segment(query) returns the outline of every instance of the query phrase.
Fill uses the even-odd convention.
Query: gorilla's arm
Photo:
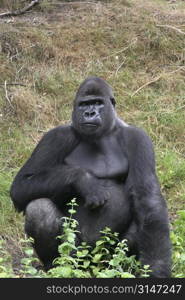
[[[87,172],[87,171],[77,167],[67,166],[64,162],[65,156],[79,143],[69,125],[65,127],[60,126],[46,133],[37,146],[28,160],[18,173],[13,182],[10,192],[11,197],[17,210],[21,211],[25,209],[28,203],[32,200],[45,197],[46,198],[50,198],[55,201],[60,201],[68,197],[73,197],[78,193],[83,196],[83,194],[87,195],[87,192],[88,184],[92,179],[92,175]]]
[[[63,157],[66,152],[70,151],[70,148],[74,146],[75,140],[72,136],[69,127],[57,127],[44,135],[44,136],[36,147],[31,156],[25,164],[18,173],[13,182],[10,192],[11,197],[17,210],[22,211],[31,200],[40,198],[47,197],[47,198],[56,196],[60,193],[64,193],[67,192],[66,188],[69,175],[71,170],[62,164]],[[75,172],[73,170],[73,175]]]
[[[155,161],[152,143],[150,139],[142,130],[132,127],[128,127],[126,133],[128,145],[128,153],[130,169],[129,177],[131,180],[135,200],[134,203],[136,219],[138,224],[139,232],[138,241],[139,245],[140,259],[142,263],[151,265],[152,272],[152,276],[157,277],[170,277],[170,256],[171,258],[170,250],[169,227],[168,217],[166,205],[160,191],[160,187],[155,172]]]

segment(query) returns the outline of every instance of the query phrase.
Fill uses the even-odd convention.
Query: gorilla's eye
[[[103,101],[102,100],[98,100],[92,99],[93,100],[83,101],[79,103],[79,107],[82,108],[93,105],[94,106],[99,106],[103,105]]]
[[[97,100],[95,103],[95,105],[101,105],[102,103],[102,101],[101,100]]]
[[[88,105],[88,103],[86,102],[81,102],[80,104],[79,102],[79,107],[84,107]]]

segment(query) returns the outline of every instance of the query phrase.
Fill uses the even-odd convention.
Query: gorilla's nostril
[[[90,114],[90,118],[91,117],[95,116],[95,112],[91,112]]]
[[[87,119],[87,117],[90,118],[91,118],[95,116],[96,114],[96,112],[94,111],[90,112],[85,112],[84,115]]]

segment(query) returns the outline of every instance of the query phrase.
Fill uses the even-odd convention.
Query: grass
[[[0,205],[1,209],[0,222],[0,236],[12,239],[16,245],[23,234],[23,218],[15,212],[9,197],[9,190],[13,177],[28,157],[44,132],[53,127],[70,121],[72,103],[76,89],[84,78],[90,75],[96,75],[105,78],[114,87],[117,104],[117,112],[126,122],[144,128],[152,138],[155,147],[157,168],[163,194],[167,201],[171,220],[175,219],[177,210],[185,208],[185,165],[184,161],[185,153],[185,133],[184,129],[185,111],[185,87],[184,83],[185,67],[185,46],[184,31],[185,4],[182,0],[171,4],[164,0],[121,0],[117,1],[99,1],[84,5],[78,3],[56,6],[48,1],[43,1],[41,10],[36,9],[31,13],[16,18],[10,23],[4,19],[0,19],[0,139]],[[0,1],[0,12],[17,7],[19,1]],[[8,85],[16,82],[22,85]]]

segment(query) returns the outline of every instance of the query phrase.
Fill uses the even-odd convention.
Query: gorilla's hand
[[[105,186],[100,185],[100,180],[93,175],[93,174],[86,170],[80,168],[76,168],[76,170],[78,174],[75,187],[77,191],[84,200],[85,202],[85,206],[91,209],[94,209],[103,206],[110,197],[110,195]]]
[[[85,198],[85,207],[87,207],[91,209],[95,209],[104,205],[110,197],[110,196],[109,192],[104,189],[106,188],[100,187],[96,187],[96,191],[93,192],[88,194],[87,195]]]

